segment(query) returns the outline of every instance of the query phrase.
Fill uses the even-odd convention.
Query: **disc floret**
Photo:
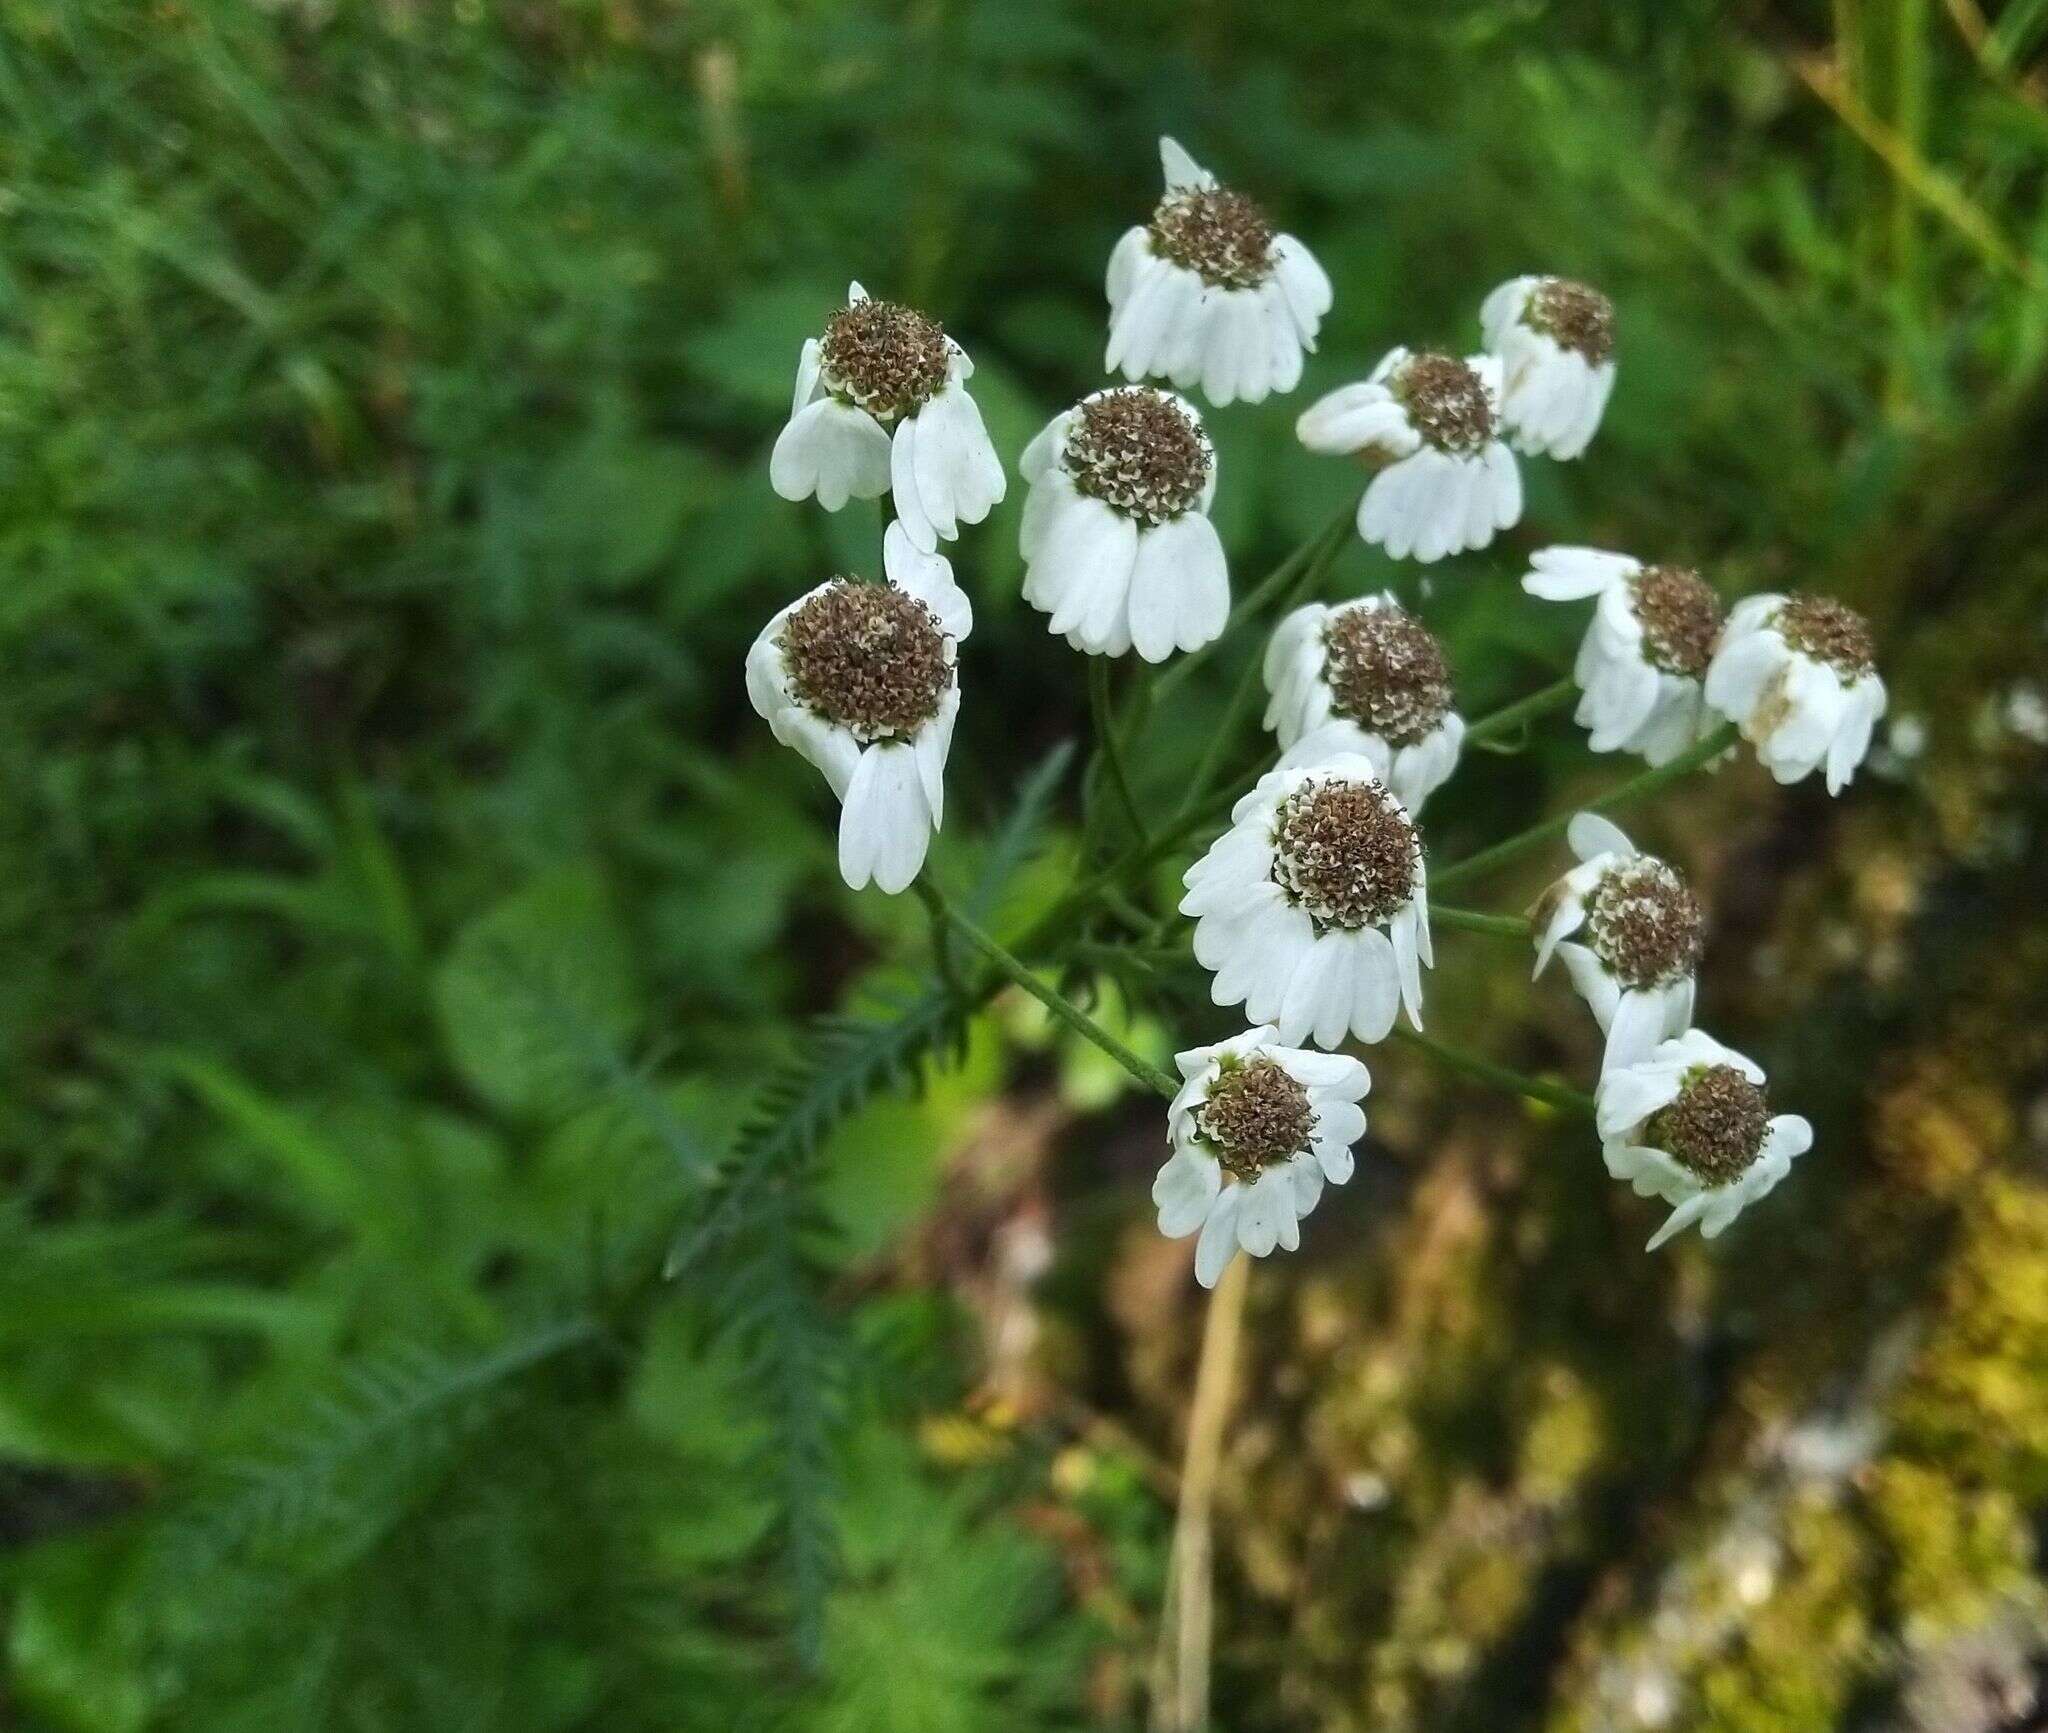
[[[956,675],[944,632],[931,608],[896,586],[841,577],[830,582],[796,608],[785,621],[779,641],[793,693],[804,706],[865,742],[906,737],[935,718]]]
[[[1356,929],[1389,921],[1412,897],[1420,869],[1420,844],[1414,825],[1389,791],[1371,779],[1307,781],[1284,800],[1276,815],[1272,877],[1287,896],[1324,928]]]

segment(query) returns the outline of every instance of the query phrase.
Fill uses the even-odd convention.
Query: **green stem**
[[[1106,765],[1119,802],[1132,833],[1142,847],[1148,841],[1148,832],[1138,808],[1126,770],[1111,708],[1109,691],[1110,659],[1104,656],[1090,656],[1088,681],[1091,711],[1097,738],[1097,753]]]
[[[913,884],[913,890],[925,907],[930,918],[935,965],[941,981],[949,994],[958,1001],[965,1002],[968,997],[965,985],[959,973],[953,952],[951,931],[942,897],[926,877],[920,876]]]
[[[960,936],[1006,978],[1039,1001],[1060,1022],[1101,1049],[1137,1081],[1170,1099],[1180,1088],[1178,1080],[1143,1059],[951,905],[934,885],[929,891],[930,905],[938,910]]]
[[[1472,931],[1520,941],[1529,940],[1533,935],[1532,923],[1524,917],[1487,914],[1460,908],[1431,904],[1428,914],[1432,927]]]
[[[1431,892],[1443,890],[1481,875],[1563,833],[1579,810],[1607,811],[1643,797],[1677,781],[1719,756],[1737,738],[1733,724],[1724,724],[1685,753],[1664,766],[1645,771],[1584,806],[1554,816],[1430,875]]]
[[[1482,742],[1506,735],[1525,723],[1536,720],[1572,702],[1578,690],[1576,680],[1566,677],[1520,700],[1493,711],[1469,725],[1465,736],[1467,743]]]
[[[1508,1092],[1592,1119],[1596,1105],[1592,1097],[1560,1085],[1553,1084],[1494,1063],[1411,1030],[1396,1028],[1392,1037],[1428,1055],[1445,1067]]]

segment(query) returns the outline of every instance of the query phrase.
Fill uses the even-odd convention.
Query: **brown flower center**
[[[917,311],[892,302],[869,300],[853,303],[834,314],[828,322],[821,343],[821,367],[825,383],[834,394],[848,399],[884,421],[917,409],[945,385],[950,353],[940,325]]]
[[[920,601],[893,585],[838,578],[801,604],[786,620],[779,639],[793,691],[806,708],[867,741],[905,737],[935,717],[955,674],[937,616]]]
[[[1860,614],[1829,597],[1814,595],[1793,595],[1777,610],[1773,623],[1780,637],[1791,647],[1827,664],[1849,681],[1875,671],[1874,644],[1868,624]]]
[[[1410,898],[1420,869],[1420,845],[1415,828],[1397,802],[1376,780],[1331,779],[1305,782],[1278,808],[1272,880],[1321,927],[1355,929],[1389,920]]]
[[[1611,974],[1627,988],[1644,989],[1670,982],[1694,971],[1700,954],[1704,924],[1697,901],[1681,876],[1664,862],[1648,857],[1640,857],[1604,872],[1587,901],[1587,921],[1591,947]]]
[[[1615,324],[1612,303],[1595,289],[1573,281],[1553,277],[1543,279],[1530,295],[1524,309],[1523,321],[1534,329],[1550,336],[1562,348],[1579,353],[1590,365],[1597,366],[1609,359],[1614,349]]]
[[[1274,229],[1259,205],[1243,194],[1227,189],[1181,189],[1167,193],[1156,209],[1148,227],[1152,246],[1157,254],[1199,274],[1210,286],[1243,289],[1257,287],[1271,275]]]
[[[1462,455],[1478,451],[1493,435],[1496,418],[1481,376],[1461,358],[1425,351],[1409,358],[1400,366],[1392,382],[1394,393],[1406,407],[1411,422],[1426,441],[1442,450]]]
[[[1225,1066],[1195,1116],[1198,1132],[1217,1149],[1220,1166],[1246,1182],[1257,1179],[1266,1167],[1289,1160],[1307,1149],[1317,1121],[1306,1087],[1274,1060],[1262,1057]]]
[[[1672,674],[1696,678],[1703,675],[1715,649],[1723,622],[1723,611],[1714,590],[1691,568],[1671,565],[1654,565],[1643,568],[1629,581],[1633,611],[1643,631],[1646,656],[1653,666]]]
[[[1646,1136],[1652,1146],[1664,1150],[1707,1186],[1721,1186],[1738,1178],[1756,1161],[1768,1129],[1770,1115],[1766,1094],[1731,1065],[1697,1067],[1684,1081],[1677,1099],[1650,1119]]]
[[[1211,472],[1214,457],[1206,433],[1163,392],[1131,386],[1108,391],[1082,404],[1068,426],[1062,462],[1078,489],[1149,527],[1181,515],[1198,504]]]
[[[1437,727],[1451,708],[1453,695],[1446,662],[1439,640],[1412,615],[1396,605],[1354,606],[1334,610],[1325,628],[1325,678],[1331,689],[1334,711],[1398,746],[1416,743]]]

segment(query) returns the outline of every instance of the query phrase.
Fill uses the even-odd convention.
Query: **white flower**
[[[1499,285],[1481,305],[1484,345],[1503,362],[1501,417],[1520,450],[1566,460],[1580,456],[1598,428],[1615,380],[1613,307],[1606,297],[1585,285],[1556,277],[1522,276]]]
[[[1213,1287],[1239,1247],[1257,1257],[1299,1245],[1299,1222],[1316,1207],[1325,1183],[1344,1184],[1354,1171],[1353,1146],[1364,1133],[1367,1118],[1358,1103],[1371,1087],[1367,1068],[1355,1058],[1280,1045],[1273,1027],[1261,1025],[1220,1044],[1181,1052],[1175,1060],[1185,1082],[1167,1110],[1171,1153],[1151,1188],[1161,1233],[1177,1239],[1200,1230],[1195,1272],[1202,1287]]]
[[[1867,751],[1874,724],[1884,713],[1888,695],[1875,666],[1872,638],[1863,617],[1832,599],[1819,596],[1774,594],[1750,597],[1734,606],[1704,683],[1706,702],[1736,724],[1756,749],[1759,760],[1781,784],[1799,780],[1825,763],[1827,788],[1832,795],[1848,784]]]
[[[1704,703],[1702,681],[1723,628],[1723,610],[1713,590],[1690,567],[1646,565],[1628,556],[1584,547],[1557,546],[1535,552],[1522,588],[1541,599],[1560,601],[1599,598],[1576,660],[1574,675],[1582,693],[1575,720],[1591,731],[1589,745],[1594,752],[1627,751],[1639,754],[1652,766],[1666,764],[1716,726]]]
[[[903,305],[870,299],[856,282],[849,287],[848,305],[829,320],[822,339],[807,339],[800,355],[791,416],[771,452],[770,482],[781,497],[798,502],[814,494],[824,510],[838,511],[849,498],[873,499],[892,489],[896,513],[917,549],[928,552],[984,518],[1005,493],[1005,476],[966,383],[973,364],[936,322]]]
[[[1658,1197],[1677,1207],[1647,1244],[1653,1250],[1697,1220],[1706,1239],[1718,1236],[1748,1203],[1768,1193],[1784,1177],[1794,1159],[1812,1146],[1812,1127],[1802,1116],[1769,1114],[1762,1069],[1695,1028],[1657,1046],[1641,1059],[1603,1075],[1596,1092],[1596,1116],[1606,1168],[1613,1177],[1630,1181],[1638,1195]]]
[[[1396,347],[1381,362],[1367,381],[1338,388],[1303,412],[1296,425],[1301,443],[1319,454],[1353,456],[1384,466],[1364,493],[1358,512],[1358,533],[1393,556],[1429,563],[1454,553],[1486,547],[1497,532],[1518,522],[1522,508],[1521,482],[1513,454],[1498,437],[1501,364],[1494,356],[1456,357]]]
[[[1207,643],[1223,632],[1231,598],[1224,550],[1207,514],[1217,484],[1214,452],[1193,407],[1175,394],[1148,387],[1121,387],[1094,393],[1050,422],[1026,447],[1019,464],[1029,489],[1020,530],[1025,599],[1050,617],[1049,629],[1090,654],[1118,655],[1132,648],[1151,663]]]
[[[1160,139],[1166,190],[1149,223],[1128,229],[1111,253],[1106,282],[1111,322],[1104,369],[1132,380],[1160,376],[1185,390],[1198,387],[1213,405],[1254,401],[1294,389],[1332,296],[1329,280],[1307,248],[1291,235],[1277,234],[1254,201],[1219,184],[1171,138]]]
[[[1602,1073],[1634,1062],[1659,1042],[1682,1033],[1691,1023],[1698,960],[1704,924],[1699,907],[1684,879],[1664,861],[1636,850],[1624,833],[1600,815],[1583,811],[1572,818],[1566,838],[1581,863],[1547,890],[1534,911],[1537,953],[1534,973],[1540,975],[1554,952],[1561,955],[1573,982],[1607,1036]]]
[[[955,646],[972,629],[971,607],[944,557],[915,549],[902,523],[891,523],[884,539],[885,583],[836,577],[775,614],[747,654],[749,699],[777,737],[818,767],[842,803],[837,856],[842,877],[855,890],[872,881],[887,893],[900,892],[916,877],[943,812],[943,773],[959,703]]]
[[[1311,603],[1289,615],[1274,632],[1264,659],[1264,678],[1270,697],[1264,720],[1283,748],[1280,767],[1310,766],[1352,753],[1370,760],[1377,778],[1414,814],[1456,767],[1466,725],[1455,709],[1447,664],[1439,641],[1388,592],[1331,606]]]
[[[1405,807],[1377,780],[1370,759],[1353,756],[1269,773],[1232,809],[1232,825],[1186,873],[1180,911],[1197,919],[1192,946],[1198,961],[1213,972],[1212,998],[1219,1006],[1243,1002],[1249,1019],[1276,1024],[1281,1040],[1335,1048],[1350,1034],[1371,1043],[1385,1038],[1403,1005],[1412,1024],[1421,1027],[1420,966],[1432,963],[1424,866],[1418,835]]]

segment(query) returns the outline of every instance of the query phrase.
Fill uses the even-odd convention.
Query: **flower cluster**
[[[1215,1005],[1241,1008],[1244,1033],[1178,1054],[1178,1091],[970,925],[985,954],[1172,1098],[1154,1200],[1162,1233],[1196,1237],[1195,1275],[1213,1286],[1234,1255],[1294,1248],[1326,1185],[1345,1183],[1365,1127],[1366,1065],[1341,1049],[1423,1027],[1424,971],[1434,966],[1422,808],[1456,772],[1469,734],[1445,648],[1395,586],[1329,603],[1302,599],[1323,568],[1302,550],[1304,581],[1260,660],[1274,754],[1185,873],[1180,904]],[[972,362],[933,318],[853,288],[800,355],[792,412],[769,461],[777,492],[836,511],[851,499],[892,498],[879,581],[834,576],[776,614],[748,655],[748,694],[778,738],[814,763],[842,803],[838,863],[847,884],[900,892],[918,878],[941,813],[970,607],[941,548],[1005,497],[1005,475],[968,389]],[[1214,643],[1233,620],[1229,559],[1209,515],[1219,484],[1216,449],[1190,392],[1215,409],[1294,390],[1333,302],[1330,281],[1307,248],[1166,138],[1160,202],[1116,243],[1107,269],[1109,383],[1053,417],[1021,452],[1023,596],[1075,650],[1155,664]],[[1539,976],[1556,956],[1606,1038],[1592,1111],[1609,1173],[1674,1206],[1652,1247],[1695,1222],[1711,1238],[1780,1180],[1813,1136],[1803,1118],[1770,1114],[1759,1067],[1692,1026],[1706,917],[1686,877],[1594,813],[1579,813],[1565,833],[1577,863],[1543,895],[1527,924]],[[1523,589],[1548,603],[1594,603],[1568,687],[1593,752],[1631,752],[1674,775],[1713,760],[1737,731],[1781,783],[1820,771],[1837,794],[1861,762],[1886,701],[1868,625],[1838,601],[1813,595],[1755,595],[1730,607],[1696,568],[1560,544],[1530,554]],[[1560,276],[1520,276],[1482,299],[1478,353],[1395,346],[1364,380],[1334,388],[1298,416],[1297,437],[1313,452],[1355,458],[1370,471],[1354,513],[1359,535],[1391,559],[1428,564],[1488,546],[1524,509],[1517,455],[1571,462],[1594,440],[1616,382],[1616,310],[1598,290]],[[1448,912],[1463,924],[1522,930],[1513,919]]]

